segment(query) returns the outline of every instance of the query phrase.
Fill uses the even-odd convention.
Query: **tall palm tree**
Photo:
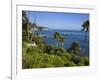
[[[54,39],[56,39],[57,43],[56,42],[56,47],[60,46],[59,45],[60,37],[61,36],[59,32],[55,32],[54,35]]]
[[[54,40],[55,38],[57,42],[56,45],[58,48],[59,46],[63,47],[65,38],[64,39],[64,35],[63,37],[59,32],[55,32],[54,35]]]
[[[84,42],[86,42],[87,36],[87,32],[88,34],[90,23],[89,25],[89,20],[86,20],[82,25],[83,29],[81,30],[86,32]]]
[[[61,47],[63,47],[65,39],[64,36],[61,36],[60,40],[61,44]]]
[[[86,20],[82,25],[83,29],[81,30],[86,32],[84,42],[85,43],[87,39],[87,33],[89,32],[89,28],[90,24],[89,25],[89,20]],[[83,55],[84,53],[84,51],[85,47],[83,43],[82,50]]]

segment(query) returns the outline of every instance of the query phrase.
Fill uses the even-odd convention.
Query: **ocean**
[[[89,55],[89,33],[87,34],[87,38],[85,43],[84,41],[86,33],[85,32],[80,30],[81,31],[77,30],[43,30],[39,33],[42,35],[46,36],[45,41],[46,44],[56,45],[56,41],[53,37],[54,33],[57,32],[61,33],[61,36],[62,34],[65,38],[64,43],[64,48],[66,49],[70,48],[71,44],[74,42],[75,42],[79,43],[80,47],[80,48],[84,49],[84,53],[82,55],[90,56]]]

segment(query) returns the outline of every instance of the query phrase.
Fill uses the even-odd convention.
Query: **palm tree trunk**
[[[87,32],[89,31],[86,31],[84,42],[83,47],[82,45],[82,49],[83,55],[85,55],[84,50],[85,52],[85,45],[84,45],[87,39]]]
[[[84,42],[86,42],[87,38],[87,30],[86,32]]]

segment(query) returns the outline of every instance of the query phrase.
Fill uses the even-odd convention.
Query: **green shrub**
[[[33,59],[31,55],[26,54],[26,55],[23,56],[22,61],[22,67],[23,69],[32,68]]]
[[[75,42],[74,41],[71,45],[71,46],[67,51],[70,53],[77,54],[75,55],[80,55],[81,51],[81,49],[79,45],[79,43]]]
[[[81,58],[80,57],[80,56],[75,55],[72,57],[72,61],[76,64],[78,64],[79,63]]]
[[[68,53],[68,52],[64,50],[66,49],[61,48],[57,48],[51,45],[42,44],[38,44],[38,45],[34,47],[30,46],[28,46],[26,42],[23,42],[22,47],[22,67],[23,69],[32,68],[42,68],[57,67],[62,67],[77,66],[88,66],[89,64],[89,58],[87,57],[78,56],[78,55],[72,53]]]
[[[85,66],[84,63],[80,62],[79,62],[77,66]]]
[[[50,45],[46,45],[44,49],[44,52],[50,54],[55,54],[55,50],[56,48],[54,46]]]
[[[57,48],[55,51],[55,54],[60,56],[66,52],[66,50],[64,48],[60,47],[61,48]]]
[[[57,56],[53,56],[55,55],[52,56],[54,60],[53,63],[54,67],[63,67],[65,63],[63,59],[61,57]]]
[[[22,45],[22,53],[26,54],[27,52],[26,51],[28,47],[26,42],[23,42]]]
[[[32,42],[33,40],[36,44],[40,44],[44,42],[44,38],[40,36],[34,35],[32,39]]]
[[[66,61],[65,65],[66,67],[77,66],[74,62],[70,61]]]
[[[84,59],[84,64],[87,66],[89,66],[89,58],[87,57],[82,58]]]

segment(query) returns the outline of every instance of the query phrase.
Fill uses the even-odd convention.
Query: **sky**
[[[82,28],[82,26],[80,25],[82,25],[84,21],[89,20],[89,14],[83,13],[69,13],[55,12],[43,12],[35,11],[37,12],[33,11],[26,11],[26,13],[30,21],[30,22],[34,23],[36,18],[36,24],[42,26],[48,27],[50,29],[54,29],[69,30],[81,30]]]

